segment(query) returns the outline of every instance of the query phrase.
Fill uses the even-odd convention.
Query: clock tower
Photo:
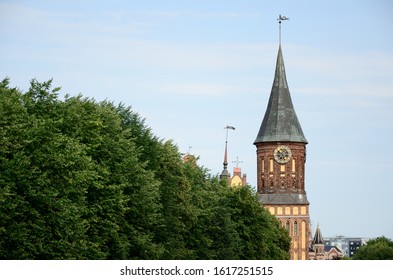
[[[260,202],[269,210],[271,214],[275,215],[288,232],[291,238],[290,259],[295,260],[304,260],[309,259],[310,221],[309,214],[309,203],[307,199],[305,187],[306,144],[308,143],[304,135],[293,106],[287,82],[282,52],[280,44],[278,52],[274,79],[268,104],[264,117],[254,144],[257,150],[257,186]]]

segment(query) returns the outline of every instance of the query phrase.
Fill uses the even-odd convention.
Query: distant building
[[[195,156],[188,153],[186,154],[182,157],[183,162],[185,163],[189,162],[195,164],[196,164],[197,160],[197,158]]]
[[[313,240],[309,249],[309,259],[312,260],[337,260],[342,258],[343,254],[341,250],[341,249],[334,245],[327,245],[322,236],[322,235],[319,224],[318,224]]]
[[[229,183],[231,187],[234,187],[245,186],[247,182],[246,179],[247,178],[245,172],[243,175],[240,167],[234,167],[233,176],[231,177],[229,177]]]
[[[352,257],[357,251],[361,246],[366,245],[366,244],[369,239],[370,238],[350,237],[340,236],[342,235],[334,237],[328,237],[324,239],[324,242],[325,246],[335,246],[339,248],[342,252],[344,256]]]
[[[247,182],[247,177],[245,173],[242,174],[242,171],[240,167],[234,167],[233,172],[233,176],[229,173],[227,169],[227,164],[228,164],[224,159],[224,168],[221,174],[220,173],[220,178],[226,180],[228,185],[235,188],[241,186],[246,186]]]

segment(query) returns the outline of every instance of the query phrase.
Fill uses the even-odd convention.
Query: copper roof
[[[285,69],[281,47],[280,45],[278,52],[275,74],[271,92],[266,112],[256,139],[254,143],[255,144],[263,142],[279,142],[283,141],[292,142],[297,142],[308,143],[304,135],[293,106],[286,78]]]

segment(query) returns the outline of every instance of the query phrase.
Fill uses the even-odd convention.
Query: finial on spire
[[[228,162],[227,159],[227,140],[225,143],[224,161],[223,164],[224,165],[224,169],[227,169]]]
[[[231,162],[236,163],[236,167],[238,168],[239,163],[243,163],[243,161],[239,161],[239,157],[237,155],[236,160],[237,161],[233,161]]]
[[[228,131],[229,129],[234,130],[235,130],[235,127],[231,126],[226,125],[228,126],[224,127],[225,130],[226,128],[226,137],[225,148],[224,163],[224,167],[227,166],[228,162],[227,161],[227,145],[228,135]]]
[[[277,19],[279,22],[279,44],[281,47],[281,22],[287,20],[289,20],[289,18],[285,16],[281,16],[281,14],[280,14],[278,19]]]
[[[222,178],[229,177],[229,173],[227,169],[228,162],[227,159],[227,151],[228,129],[235,130],[235,127],[226,125],[228,126],[224,127],[225,130],[226,128],[226,133],[225,150],[224,155],[223,170],[220,176],[220,178]]]

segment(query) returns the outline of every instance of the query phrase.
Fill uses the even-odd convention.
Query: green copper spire
[[[267,109],[258,134],[254,144],[265,142],[297,142],[308,143],[304,135],[293,106],[286,78],[285,68],[280,44],[279,48],[274,79],[270,96]]]

